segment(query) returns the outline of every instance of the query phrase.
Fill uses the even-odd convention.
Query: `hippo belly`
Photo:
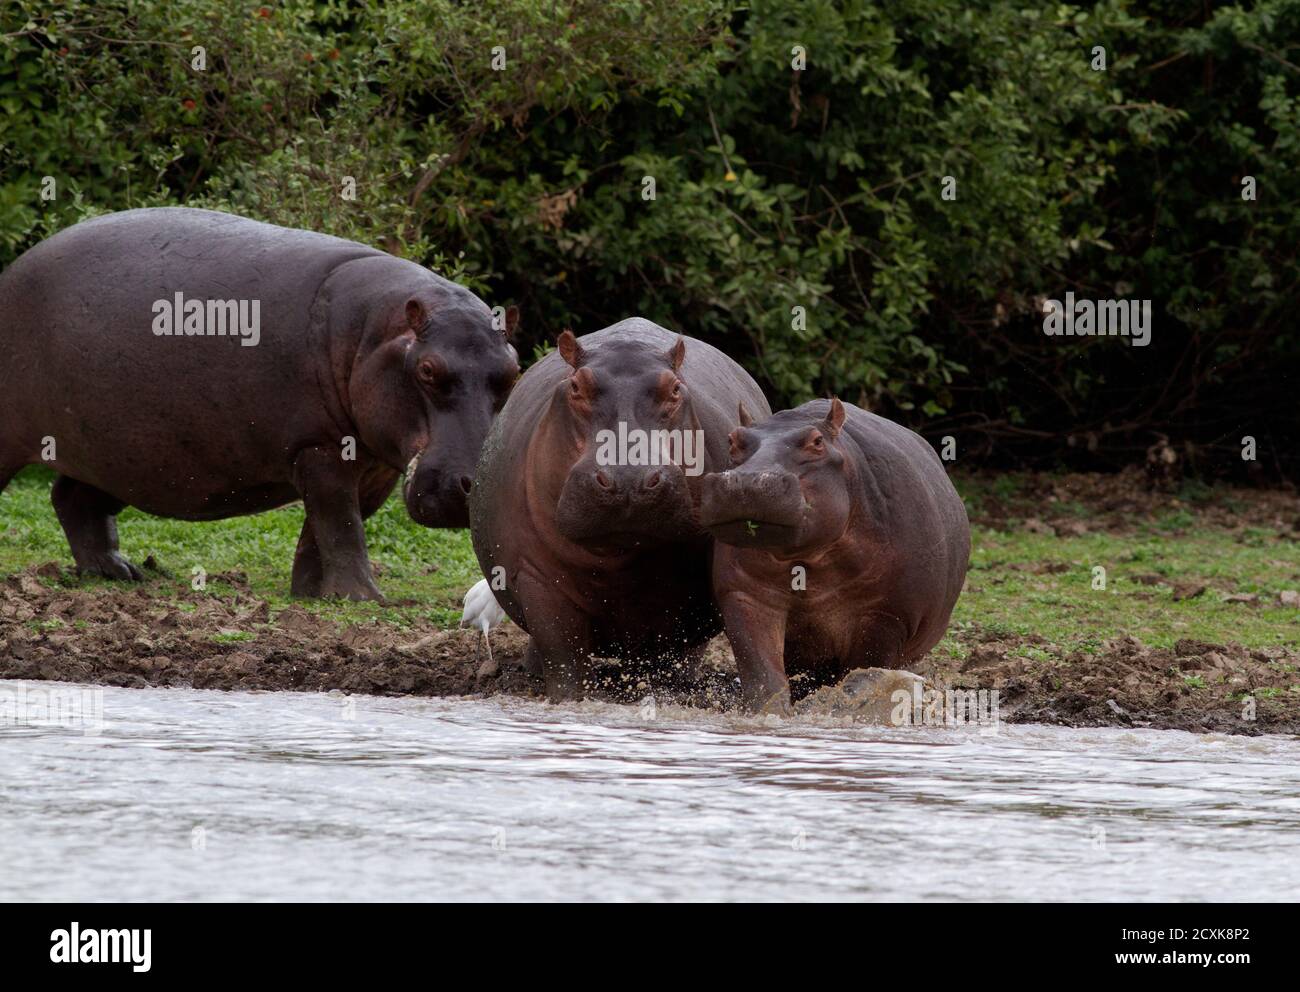
[[[284,436],[285,426],[308,410],[322,414],[313,383],[294,389],[282,387],[282,394],[300,397],[297,411],[264,401],[258,386],[224,370],[218,346],[226,341],[165,342],[165,346],[193,347],[211,358],[204,380],[187,389],[174,389],[175,378],[190,371],[184,355],[152,355],[149,362],[153,374],[116,389],[106,385],[124,378],[89,358],[84,369],[68,373],[79,403],[33,402],[25,412],[28,421],[40,427],[24,440],[34,446],[49,437],[54,459],[42,459],[58,473],[95,487],[125,504],[159,516],[193,520],[208,520],[268,510],[299,498],[290,477],[295,444]]]
[[[319,286],[341,264],[383,254],[358,244],[209,211],[163,208],[130,211],[90,220],[59,233],[22,256],[0,278],[0,442],[33,460],[51,461],[40,452],[53,440],[56,468],[125,499],[133,497],[173,512],[198,513],[216,498],[287,481],[292,449],[332,425],[321,385],[329,359],[311,313]],[[160,315],[160,306],[173,307],[180,300],[241,302],[256,335],[238,335],[239,321],[223,311],[194,334],[183,334],[181,313]]]
[[[638,556],[632,568],[622,573],[601,575],[599,586],[587,590],[587,605],[593,619],[593,640],[595,653],[651,659],[681,655],[683,648],[698,645],[721,631],[721,618],[713,606],[708,573],[708,546],[677,545]]]

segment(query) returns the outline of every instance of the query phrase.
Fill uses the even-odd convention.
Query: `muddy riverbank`
[[[441,629],[435,622],[415,620],[400,628],[387,623],[341,624],[297,606],[276,610],[255,595],[161,594],[148,583],[135,588],[77,587],[69,571],[52,562],[0,580],[0,678],[66,681],[128,687],[179,686],[218,690],[339,691],[357,694],[438,696],[541,695],[541,685],[521,667],[527,636],[509,624],[491,634],[491,658],[477,632]],[[1289,648],[1263,650],[1184,639],[1170,648],[1150,648],[1127,636],[1112,637],[1096,652],[1058,650],[1044,639],[989,632],[972,622],[954,631],[965,657],[931,655],[912,668],[934,687],[997,690],[1000,720],[1078,726],[1123,726],[1241,734],[1300,733],[1300,654]],[[735,701],[735,667],[724,637],[712,643],[703,666],[692,674],[637,670],[607,662],[593,671],[592,695],[615,701],[637,701],[649,695],[707,709],[725,709]]]

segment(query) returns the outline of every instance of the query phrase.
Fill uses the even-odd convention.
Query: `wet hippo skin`
[[[473,543],[483,571],[504,611],[531,635],[528,664],[543,677],[551,699],[582,695],[590,656],[632,657],[674,663],[693,656],[721,626],[709,589],[710,539],[697,522],[701,474],[726,466],[728,433],[737,425],[740,404],[766,415],[768,406],[756,384],[738,365],[715,348],[639,318],[631,318],[580,339],[565,331],[555,351],[525,373],[495,424],[484,447],[470,501]],[[700,431],[704,441],[695,476],[683,464],[628,464],[603,464],[600,457],[602,431]]]

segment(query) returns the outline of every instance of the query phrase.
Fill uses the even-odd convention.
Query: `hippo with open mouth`
[[[803,691],[862,667],[894,668],[922,656],[942,638],[965,578],[970,549],[968,516],[937,455],[924,439],[900,425],[837,400],[816,400],[756,423],[742,410],[740,427],[730,435],[731,469],[704,477],[700,521],[714,537],[713,587],[740,673],[743,705],[751,709],[787,712],[791,705],[790,673],[799,674]]]
[[[416,264],[355,242],[195,208],[151,208],[106,215],[76,225],[35,246],[0,275],[0,490],[26,464],[44,462],[58,473],[51,497],[80,572],[118,579],[139,579],[142,573],[119,553],[115,516],[127,504],[165,518],[211,520],[264,511],[301,498],[307,510],[291,576],[293,595],[382,600],[367,557],[363,521],[382,505],[405,469],[404,503],[413,519],[428,527],[467,525],[467,497],[481,444],[518,375],[517,355],[508,340],[518,318],[512,307],[501,322],[474,293]]]
[[[769,406],[752,377],[716,348],[639,318],[632,318],[580,338],[567,331],[559,337],[557,350],[526,371],[494,425],[483,450],[469,504],[474,551],[502,609],[531,636],[526,664],[544,679],[550,699],[582,695],[590,656],[615,656],[675,664],[699,651],[722,627],[709,587],[710,539],[696,520],[701,478],[727,465],[727,438],[742,403],[766,415]]]

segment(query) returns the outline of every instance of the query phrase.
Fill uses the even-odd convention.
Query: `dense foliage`
[[[1205,472],[1240,469],[1241,436],[1257,437],[1261,462],[1278,471],[1296,456],[1300,330],[1293,315],[1300,298],[1300,0],[1221,6],[1166,0],[1033,6],[1010,0],[752,0],[745,4],[706,0],[299,0],[262,6],[175,0],[0,0],[0,264],[59,228],[93,213],[167,202],[209,206],[376,243],[470,284],[492,301],[523,305],[525,352],[545,346],[565,325],[588,331],[635,312],[715,342],[748,366],[781,404],[833,392],[938,435],[955,435],[959,453],[1117,461],[1136,459],[1162,435]],[[1043,335],[1041,300],[1065,295],[1153,300],[1152,344]],[[1253,176],[1257,199],[1242,199],[1243,178]],[[55,199],[42,199],[44,176],[55,180]]]

